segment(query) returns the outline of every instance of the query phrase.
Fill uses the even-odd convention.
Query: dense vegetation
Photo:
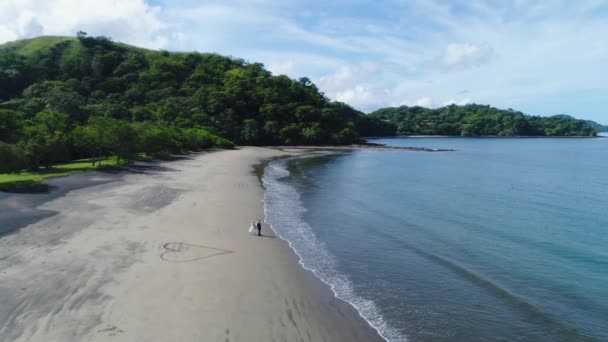
[[[329,101],[307,77],[293,80],[285,76],[276,76],[265,70],[262,64],[212,54],[151,51],[113,42],[106,37],[89,37],[81,31],[76,38],[62,37],[42,37],[0,45],[0,173],[47,168],[58,163],[79,159],[100,160],[108,156],[116,156],[118,162],[125,162],[143,153],[154,156],[186,152],[212,147],[230,148],[236,144],[249,145],[342,144],[358,142],[360,137],[394,135],[397,131],[407,134],[481,136],[590,136],[595,135],[595,129],[587,122],[562,115],[547,117],[528,116],[512,110],[503,110],[481,105],[451,106],[435,109],[412,107],[384,108],[367,116],[343,103]]]
[[[608,132],[608,126],[600,124],[594,121],[590,120],[585,120],[586,123],[590,126],[596,130],[596,132]],[[563,114],[555,115],[555,117],[556,117],[568,119],[575,119],[575,118],[569,115]]]
[[[608,132],[608,126],[600,124],[594,121],[588,120],[586,120],[586,123],[590,126],[596,130],[596,132]]]
[[[114,155],[125,161],[140,153],[155,155],[184,152],[210,147],[232,147],[234,143],[247,145],[304,144],[347,144],[359,141],[361,136],[394,134],[397,126],[367,116],[342,103],[329,101],[308,78],[293,80],[285,76],[274,76],[260,64],[213,54],[189,53],[174,53],[141,49],[113,42],[106,37],[89,37],[81,31],[76,38],[58,37],[42,37],[0,45],[0,173],[28,169],[33,170],[69,160]]]
[[[405,106],[381,109],[369,114],[374,118],[385,120],[398,125],[398,131],[403,134],[422,135],[478,136],[595,136],[597,131],[585,121],[563,116],[542,117],[526,115],[512,110],[503,110],[484,105],[471,104],[463,106],[452,105],[436,109],[431,109],[420,107],[409,107]]]

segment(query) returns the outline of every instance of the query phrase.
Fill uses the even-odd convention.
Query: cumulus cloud
[[[608,44],[604,43],[608,25],[605,1],[591,0],[569,1],[563,0],[500,2],[485,0],[459,2],[457,7],[440,0],[408,1],[390,1],[379,5],[372,1],[357,2],[355,7],[345,6],[345,2],[272,0],[0,0],[0,42],[41,35],[73,35],[80,29],[92,35],[106,35],[116,40],[145,47],[220,53],[266,64],[271,72],[295,78],[306,76],[313,80],[330,98],[347,102],[358,109],[367,111],[390,105],[402,104],[440,106],[449,103],[464,104],[467,100],[520,109],[534,114],[573,111],[589,113],[589,118],[601,119],[605,105]]]
[[[464,43],[465,44],[450,43],[446,47],[442,54],[435,58],[432,63],[442,70],[446,71],[461,70],[469,67],[482,65],[488,62],[494,54],[493,48],[487,43],[478,44]]]
[[[160,8],[148,5],[144,0],[131,0],[127,1],[117,0],[100,1],[96,0],[3,0],[0,6],[0,43],[11,40],[26,38],[41,35],[75,35],[78,30],[86,31],[91,35],[104,35],[116,40],[151,48],[162,48],[167,46],[169,39],[164,31],[168,25],[159,18]]]
[[[332,74],[321,77],[319,81],[320,85],[329,92],[338,92],[344,89],[352,87],[357,83],[363,82],[371,77],[376,75],[381,71],[378,65],[372,62],[364,62],[359,64],[348,66],[342,66]]]
[[[437,108],[447,106],[455,104],[460,106],[470,104],[475,102],[470,98],[450,98],[446,101],[444,97],[436,94],[434,95],[411,96],[406,95],[401,100],[397,101],[391,102],[390,106],[396,107],[397,106],[417,106],[429,108]]]
[[[0,26],[0,43],[1,43],[18,39],[18,35],[12,30],[8,29],[8,28],[1,25]]]
[[[273,74],[278,75],[287,75],[292,77],[296,77],[295,76],[291,76],[294,74],[295,68],[293,60],[287,60],[289,61],[271,63],[267,67],[267,69],[271,71]]]
[[[417,106],[429,108],[435,108],[451,104],[464,105],[472,102],[471,97],[464,97],[465,92],[461,91],[448,97],[439,92],[436,84],[430,80],[420,81],[409,81],[389,82],[384,79],[383,71],[377,63],[367,62],[339,67],[336,71],[320,78],[316,83],[331,99],[347,103],[360,110],[368,112],[387,106]]]
[[[335,94],[334,98],[335,100],[347,103],[357,108],[365,108],[379,100],[375,95],[375,91],[368,86],[359,84],[357,84],[345,89],[341,90]]]
[[[427,107],[433,107],[434,101],[433,103],[433,99],[430,97],[423,97],[416,100],[415,103],[416,106]]]
[[[465,105],[470,103],[473,101],[469,98],[464,98],[459,100],[451,99],[444,102],[443,101],[443,106],[447,106],[452,104],[461,105]]]
[[[382,71],[377,63],[370,62],[364,62],[354,65],[342,66],[331,74],[320,77],[317,83],[320,89],[326,93],[331,98],[338,101],[349,103],[355,107],[365,109],[378,103],[380,93],[387,92],[381,86],[375,85],[376,78],[378,78]]]

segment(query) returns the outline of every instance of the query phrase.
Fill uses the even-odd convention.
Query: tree
[[[148,125],[139,126],[139,133],[141,145],[141,151],[151,155],[166,156],[172,153],[176,153],[180,152],[180,144],[172,130],[165,127]]]
[[[65,162],[69,161],[71,157],[68,145],[67,136],[62,133],[58,133],[51,135],[47,135],[42,146],[41,155],[39,160],[42,166],[49,168],[56,164],[61,162]]]
[[[98,153],[99,151],[97,143],[98,143],[98,133],[95,127],[88,125],[78,126],[71,132],[71,138],[73,146],[74,153],[76,156],[89,158],[93,159],[92,164],[95,165],[96,161],[94,158]]]
[[[64,82],[58,81],[46,81],[41,83],[37,83],[25,89],[23,94],[26,101],[24,106],[29,113],[36,113],[48,108],[54,112],[67,114],[71,120],[78,122],[83,120],[81,106],[85,99],[80,94],[66,86]]]
[[[9,173],[18,172],[26,168],[27,168],[27,162],[25,158],[25,151],[17,145],[9,144],[0,141],[0,173]]]
[[[296,107],[295,115],[299,122],[307,124],[319,121],[320,117],[320,110],[314,106],[310,105],[303,106]]]
[[[92,161],[94,166],[96,162],[101,167],[103,158],[117,149],[118,141],[116,129],[122,123],[115,121],[117,120],[104,116],[94,116],[89,119],[88,124],[91,128],[91,132],[93,133],[93,138],[95,142],[96,158]]]
[[[21,93],[24,88],[34,80],[34,74],[32,66],[28,64],[28,63],[24,56],[19,55],[9,50],[0,50],[0,102],[7,100]]]
[[[69,119],[68,115],[61,113],[55,112],[49,109],[45,109],[35,115],[34,121],[42,126],[48,135],[49,134],[64,133],[68,131]]]
[[[115,146],[112,147],[112,150],[118,159],[118,164],[122,160],[126,162],[133,159],[136,154],[138,150],[139,137],[137,132],[131,125],[119,123],[117,122],[114,127],[114,134],[116,138],[115,142]]]
[[[0,109],[0,141],[9,142],[17,142],[22,135],[23,123],[24,118],[22,113],[16,111]]]
[[[295,145],[300,143],[301,137],[301,130],[298,124],[293,123],[281,129],[279,134],[280,136],[281,142],[287,145]]]
[[[303,129],[302,130],[302,135],[303,141],[307,144],[317,144],[323,141],[323,132],[319,124],[317,123],[316,123],[312,125]]]
[[[258,122],[254,119],[246,119],[243,124],[242,134],[241,139],[242,142],[248,145],[254,145],[258,143],[260,139],[259,127]]]
[[[592,136],[596,134],[595,130],[589,124],[584,121],[565,116],[539,117],[526,115],[511,109],[503,110],[484,105],[471,104],[463,106],[452,105],[442,108],[432,109],[402,106],[395,108],[386,108],[378,110],[369,115],[373,118],[387,121],[398,126],[401,133],[414,134],[429,134],[475,136],[497,135],[504,136],[532,136],[553,135],[557,136],[580,135],[588,135]]]

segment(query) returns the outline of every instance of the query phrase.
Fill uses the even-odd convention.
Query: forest
[[[482,105],[451,106],[435,109],[412,107],[383,108],[367,115],[343,103],[331,101],[306,77],[295,80],[283,75],[274,75],[261,64],[211,53],[153,51],[114,42],[106,37],[92,37],[80,31],[76,37],[39,37],[0,45],[0,173],[18,172],[22,170],[34,171],[72,160],[86,159],[96,161],[111,156],[124,164],[142,155],[156,157],[189,152],[210,148],[231,148],[237,145],[336,145],[357,143],[370,136],[389,136],[397,134],[477,136],[594,136],[597,131],[586,122],[562,115],[551,117],[528,116],[513,110],[502,110]]]
[[[397,126],[382,120],[369,117],[345,104],[331,101],[307,78],[294,80],[283,75],[275,76],[261,64],[210,53],[186,53],[148,50],[114,42],[106,37],[92,37],[80,31],[76,37],[40,37],[0,45],[0,172],[14,172],[25,169],[33,170],[76,159],[115,156],[126,162],[143,153],[153,156],[181,153],[213,147],[229,148],[235,145],[275,145],[348,144],[359,142],[362,136],[394,135]]]
[[[461,106],[451,105],[435,109],[420,107],[410,107],[404,106],[379,109],[369,115],[373,118],[385,120],[398,126],[398,134],[413,135],[481,136],[596,136],[596,130],[587,121],[579,120],[563,115],[558,115],[547,117],[525,115],[519,111],[498,109],[487,105],[470,104]]]

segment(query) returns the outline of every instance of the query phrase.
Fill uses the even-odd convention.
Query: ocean
[[[267,165],[264,176],[266,220],[301,258],[301,264],[329,285],[337,296],[353,304],[364,318],[390,341],[608,341],[608,138],[395,138],[370,141],[389,145],[455,149],[451,152],[417,152],[393,150],[364,150],[319,157],[276,160]]]

